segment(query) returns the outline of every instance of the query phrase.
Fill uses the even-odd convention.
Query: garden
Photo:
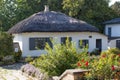
[[[54,45],[52,49],[48,44],[46,44],[46,48],[47,54],[44,54],[42,55],[38,58],[31,62],[30,63],[39,69],[44,73],[45,73],[50,76],[48,77],[55,76],[59,76],[67,69],[84,69],[89,71],[85,73],[85,75],[80,79],[89,80],[101,80],[120,79],[120,50],[115,48],[111,49],[105,51],[100,53],[100,55],[96,56],[93,52],[91,56],[90,54],[92,53],[88,53],[88,49],[87,46],[82,48],[83,49],[76,49],[75,47],[75,43],[71,42],[68,41],[70,40],[67,40],[65,45],[58,44],[54,42]]]
[[[29,56],[29,57],[25,59],[29,64],[24,65],[21,67],[21,71],[29,76],[36,77],[41,80],[51,80],[51,77],[56,76],[58,76],[59,77],[65,70],[70,69],[78,69],[89,70],[79,79],[86,80],[108,80],[115,79],[119,80],[120,78],[120,50],[116,48],[111,49],[104,51],[100,53],[96,50],[90,53],[88,51],[88,45],[86,46],[82,46],[82,48],[78,49],[74,46],[76,46],[74,42],[69,42],[68,38],[66,41],[66,44],[58,44],[56,41],[52,41],[53,45],[51,48],[47,42],[46,45],[45,49],[47,52],[47,54],[44,54],[34,59]],[[0,65],[14,64],[15,62],[19,62],[19,61],[21,58],[21,51],[20,51],[17,53],[14,52],[12,38],[14,38],[10,35],[6,33],[1,33],[0,36],[0,42],[3,42],[1,43],[0,44]],[[7,70],[1,69],[5,71]],[[98,54],[100,55],[95,55]],[[80,44],[81,46],[81,43]]]

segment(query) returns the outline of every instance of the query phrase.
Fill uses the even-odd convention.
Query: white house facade
[[[19,46],[20,50],[22,51],[22,55],[23,57],[30,56],[39,56],[42,54],[46,53],[45,49],[44,51],[45,43],[48,42],[52,47],[52,44],[50,40],[51,37],[54,40],[58,39],[57,40],[58,43],[65,43],[66,38],[69,37],[69,40],[76,43],[76,48],[80,48],[79,44],[82,39],[83,43],[82,45],[84,46],[88,45],[89,52],[93,51],[96,47],[97,48],[101,51],[106,50],[108,45],[107,42],[107,36],[104,35],[98,32],[100,31],[95,27],[83,21],[75,19],[66,15],[62,13],[53,11],[49,11],[49,10],[48,6],[45,10],[46,11],[36,13],[29,17],[21,21],[11,28],[8,32],[14,36],[14,44],[20,45]],[[36,49],[37,46],[40,49]]]
[[[22,49],[23,54],[22,56],[24,57],[29,55],[32,56],[40,56],[40,54],[46,53],[44,49],[40,50],[33,48],[35,49],[30,49],[30,45],[31,45],[30,41],[31,37],[32,39],[36,38],[35,39],[37,38],[39,39],[46,38],[54,38],[52,39],[57,40],[58,43],[61,43],[61,39],[69,36],[69,38],[70,36],[72,40],[71,41],[75,42],[76,46],[76,48],[79,48],[79,41],[81,40],[85,41],[83,40],[88,40],[88,44],[87,42],[89,48],[89,52],[90,52],[96,48],[100,48],[101,46],[101,50],[106,50],[107,48],[107,37],[104,35],[99,33],[89,32],[71,32],[73,33],[69,32],[65,33],[63,32],[59,32],[53,33],[49,32],[43,33],[33,32],[35,33],[28,33],[14,34],[14,41],[15,43],[19,43],[20,47],[21,51]],[[98,46],[95,44],[101,44],[100,45],[100,46],[98,45]],[[99,43],[99,39],[101,42]],[[98,43],[97,41],[98,39]],[[34,44],[33,42],[32,44]]]
[[[108,44],[110,48],[120,48],[120,18],[116,18],[105,22],[105,33],[108,37],[109,41]]]

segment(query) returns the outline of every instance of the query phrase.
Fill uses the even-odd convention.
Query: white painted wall
[[[72,41],[75,42],[76,42],[76,45],[77,49],[79,45],[78,42],[79,40],[84,39],[88,39],[89,41],[89,51],[91,51],[96,48],[96,39],[102,39],[102,50],[107,50],[108,42],[107,44],[108,39],[107,41],[107,36],[104,35],[99,33],[91,32],[47,32],[49,33],[43,32],[39,33],[33,32],[35,33],[26,33],[18,34],[14,34],[14,42],[18,42],[20,43],[20,47],[23,53],[22,57],[23,56],[24,57],[29,55],[32,56],[38,56],[43,53],[45,53],[45,51],[43,50],[29,50],[29,38],[38,37],[53,37],[54,40],[56,37],[59,44],[61,40],[61,37],[68,37],[66,36],[72,37]],[[92,36],[92,38],[89,38],[89,36]]]
[[[111,37],[120,37],[120,24],[109,24],[105,26],[105,34],[108,35],[108,28],[111,27]]]
[[[15,42],[19,43],[20,49],[23,50],[23,45],[22,40],[23,42],[22,35],[23,34],[13,34],[14,37],[13,42]]]

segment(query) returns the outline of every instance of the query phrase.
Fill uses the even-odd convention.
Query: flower
[[[89,63],[88,62],[87,60],[85,63],[86,68],[87,67]]]
[[[83,62],[84,62],[84,59],[80,60]]]
[[[81,66],[80,61],[79,63],[78,61],[77,66]]]
[[[107,56],[104,54],[103,53],[102,58],[105,58]]]
[[[115,70],[115,68],[113,64],[111,68],[113,72]]]
[[[117,55],[120,57],[120,54]]]

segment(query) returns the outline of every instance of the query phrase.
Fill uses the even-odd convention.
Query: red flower
[[[87,67],[89,65],[88,61],[86,61],[85,66]]]
[[[80,60],[83,62],[84,62],[84,59]]]
[[[81,66],[80,61],[79,63],[78,61],[77,66]]]
[[[106,57],[105,53],[103,56],[102,54],[102,58],[105,58]]]
[[[115,70],[115,68],[112,64],[112,66],[111,68],[113,72]]]
[[[117,55],[120,57],[120,54]]]

